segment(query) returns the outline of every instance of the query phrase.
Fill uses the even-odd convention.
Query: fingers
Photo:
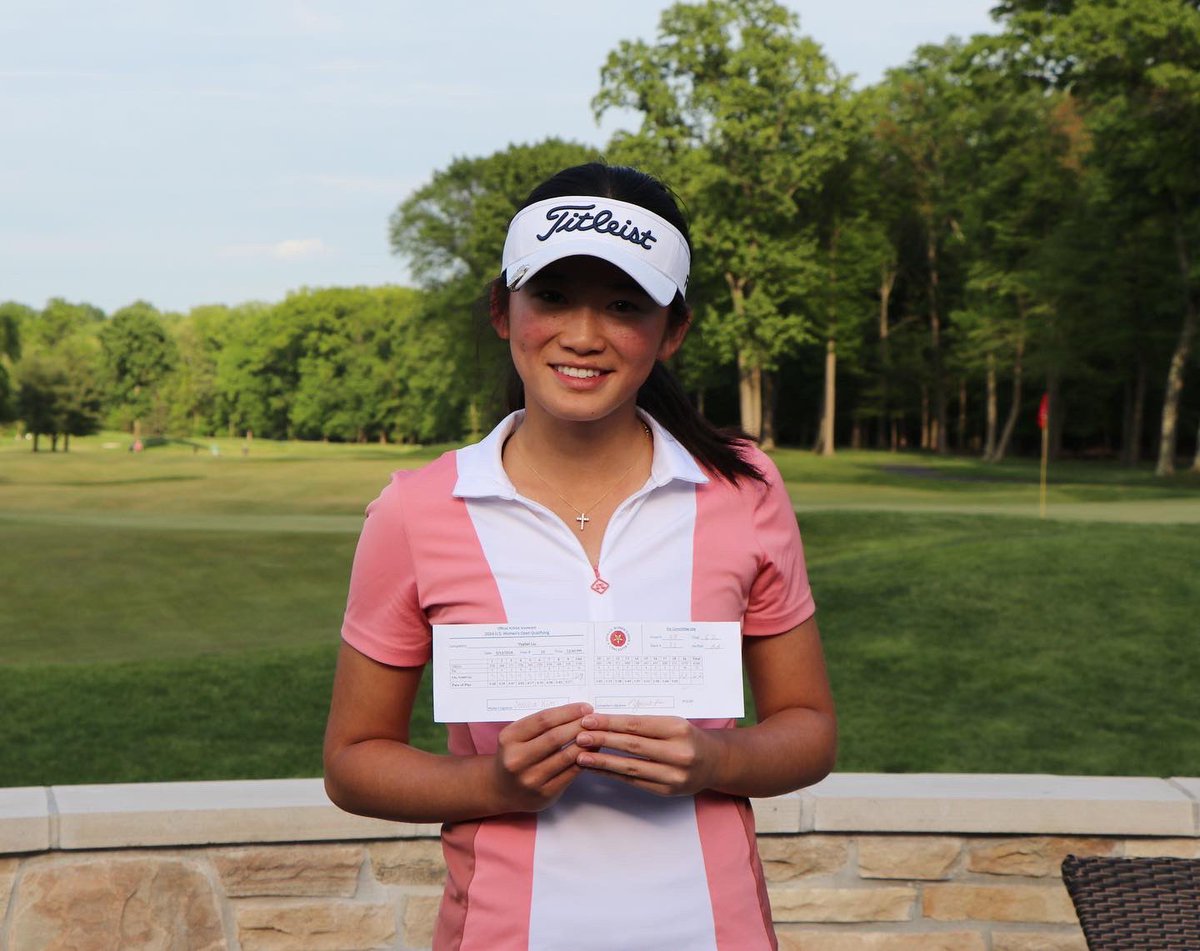
[[[514,722],[505,727],[501,734],[512,741],[525,742],[535,738],[553,728],[568,724],[591,714],[593,709],[588,703],[573,703],[542,710]]]
[[[583,717],[582,727],[585,731],[602,730],[625,734],[641,735],[647,737],[668,738],[687,731],[689,724],[682,718],[671,716],[605,715],[590,712]]]
[[[693,727],[684,719],[673,717],[646,717],[606,716],[591,714],[582,719],[582,730],[574,741],[580,749],[595,750],[605,747],[635,756],[689,768],[695,757],[695,747],[692,741]]]
[[[555,801],[580,771],[573,741],[579,731],[581,719],[593,709],[587,704],[575,703],[540,711],[506,726],[500,732],[495,760],[498,780],[504,798],[514,809],[537,811]]]
[[[610,717],[590,715],[582,719],[584,728],[576,738],[576,761],[580,767],[605,772],[618,779],[660,795],[681,795],[694,793],[711,785],[714,778],[719,746],[711,734],[678,717]]]

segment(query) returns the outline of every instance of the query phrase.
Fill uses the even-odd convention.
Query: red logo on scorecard
[[[623,630],[618,628],[612,630],[609,634],[608,639],[611,646],[616,649],[623,649],[628,643],[628,634]]]

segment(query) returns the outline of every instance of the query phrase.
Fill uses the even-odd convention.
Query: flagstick
[[[1041,431],[1042,441],[1040,492],[1040,501],[1039,506],[1040,518],[1046,519],[1047,471],[1049,436],[1049,429],[1046,425]]]

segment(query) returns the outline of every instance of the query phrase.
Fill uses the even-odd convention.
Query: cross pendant
[[[579,529],[581,533],[584,530],[585,524],[591,520],[586,514],[581,512],[579,516],[575,517],[575,521],[579,522]]]

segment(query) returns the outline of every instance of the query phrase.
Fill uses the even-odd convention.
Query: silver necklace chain
[[[583,532],[586,525],[591,520],[586,513],[593,509],[613,492],[640,460],[636,460],[630,464],[599,498],[589,505],[581,509],[567,499],[547,480],[537,470],[522,451],[522,461],[531,472],[554,494],[571,509],[579,511],[579,515],[571,519],[579,523],[579,532]],[[649,427],[642,423],[643,430],[646,436],[653,438]]]

